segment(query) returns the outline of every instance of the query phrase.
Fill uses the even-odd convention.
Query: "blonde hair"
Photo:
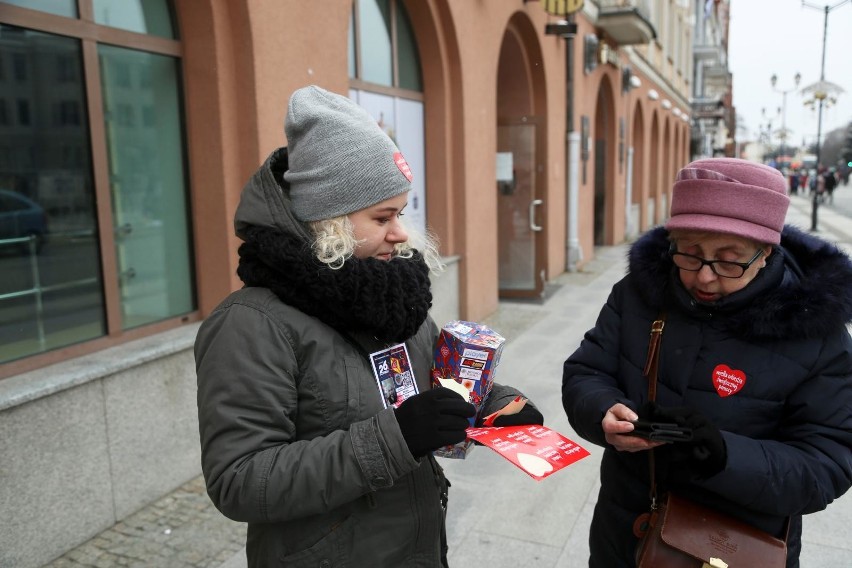
[[[315,237],[312,247],[318,259],[333,269],[338,269],[342,267],[347,259],[353,256],[359,243],[354,236],[354,226],[348,216],[344,215],[335,218],[310,222],[309,225]],[[438,250],[437,238],[430,232],[422,233],[405,225],[405,229],[409,236],[409,240],[403,243],[396,243],[394,251],[394,257],[409,258],[414,256],[415,248],[422,255],[430,271],[436,274],[441,272],[445,268]]]

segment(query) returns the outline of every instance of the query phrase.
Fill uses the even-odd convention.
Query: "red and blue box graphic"
[[[486,325],[465,321],[457,320],[448,323],[442,328],[436,344],[431,381],[433,387],[444,386],[459,393],[476,407],[477,413],[470,421],[472,427],[480,417],[481,410],[492,388],[496,370],[506,339]],[[473,442],[469,439],[461,443],[438,450],[434,454],[443,457],[464,458],[472,446]]]

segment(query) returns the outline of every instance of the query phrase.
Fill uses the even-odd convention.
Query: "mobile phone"
[[[632,422],[634,425],[634,430],[625,434],[628,435],[641,437],[649,440],[671,442],[688,441],[692,439],[692,430],[688,427],[680,426],[675,423],[668,423],[656,422],[640,419]]]

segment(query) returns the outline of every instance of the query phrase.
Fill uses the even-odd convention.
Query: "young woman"
[[[276,150],[245,186],[235,217],[236,232],[242,239],[238,272],[246,287],[228,296],[203,323],[196,342],[199,415],[203,471],[211,499],[227,517],[248,523],[247,554],[249,567],[292,566],[438,567],[446,564],[445,516],[448,484],[431,451],[463,440],[474,407],[448,388],[430,389],[430,372],[438,329],[427,313],[431,303],[429,271],[440,267],[435,247],[426,240],[420,250],[414,249],[402,220],[412,175],[396,146],[364,110],[346,98],[313,86],[297,90],[289,101],[286,128],[289,147]],[[380,389],[372,370],[372,355],[397,345],[406,355],[419,392],[397,405]],[[520,393],[510,387],[494,385],[482,416],[502,408]],[[530,402],[521,413],[498,420],[498,424],[542,423],[541,415]]]
[[[650,509],[648,448],[655,448],[657,492],[670,490],[731,515],[782,538],[787,534],[787,567],[798,567],[802,515],[821,510],[849,489],[852,479],[852,345],[846,325],[852,321],[852,262],[835,246],[784,224],[788,203],[784,177],[773,168],[737,159],[719,158],[694,161],[679,172],[673,190],[670,221],[640,238],[630,250],[628,275],[615,286],[594,327],[563,366],[563,404],[573,428],[583,437],[606,448],[601,465],[601,487],[590,531],[590,567],[632,567],[638,538],[634,523]],[[637,417],[691,426],[694,435],[690,442],[659,443],[629,435]],[[659,362],[656,404],[648,404],[648,385],[643,373],[652,322],[665,314]]]

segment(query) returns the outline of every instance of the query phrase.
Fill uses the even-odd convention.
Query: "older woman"
[[[670,490],[735,517],[788,541],[787,567],[798,567],[802,515],[822,510],[849,488],[852,483],[852,345],[846,325],[852,321],[852,262],[836,246],[783,224],[789,202],[784,177],[773,168],[737,159],[719,158],[694,161],[679,172],[673,188],[670,221],[640,238],[630,249],[629,274],[615,286],[595,325],[563,366],[563,404],[570,422],[581,436],[606,448],[601,465],[601,488],[590,531],[591,567],[633,566],[638,536],[633,524],[649,509],[649,448],[655,448],[657,490]],[[694,437],[688,442],[661,443],[630,435],[638,417],[691,425]],[[665,313],[655,403],[648,403],[648,384],[643,375],[651,323]]]

